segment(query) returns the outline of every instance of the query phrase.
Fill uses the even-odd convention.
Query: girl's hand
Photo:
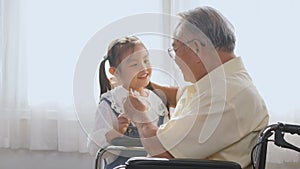
[[[117,127],[118,132],[121,132],[119,133],[124,134],[126,131],[130,123],[130,119],[127,118],[124,114],[120,114],[118,117],[118,127],[117,125],[118,129]]]

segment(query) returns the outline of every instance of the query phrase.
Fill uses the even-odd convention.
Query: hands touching
[[[129,95],[126,99],[123,106],[124,106],[125,115],[129,117],[133,123],[145,123],[150,122],[150,120],[147,116],[147,112],[149,108],[150,105],[148,101],[142,98],[144,97],[139,95],[138,96],[137,92],[133,92],[132,89],[129,93]]]

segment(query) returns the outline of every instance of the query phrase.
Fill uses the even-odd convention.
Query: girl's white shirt
[[[129,91],[121,86],[119,86],[105,93],[101,96],[100,101],[95,116],[95,120],[94,127],[90,133],[88,139],[88,148],[91,155],[95,156],[100,147],[102,148],[110,144],[106,140],[105,134],[112,129],[117,126],[117,117],[113,111],[114,109],[117,114],[124,113],[123,104],[129,93]],[[150,105],[148,115],[151,119],[155,119],[153,123],[157,124],[159,116],[164,116],[164,122],[168,121],[168,112],[166,107],[160,98],[153,92],[151,90],[145,89],[148,94],[149,95],[143,99],[146,99]],[[104,100],[105,99],[110,100],[111,104]]]

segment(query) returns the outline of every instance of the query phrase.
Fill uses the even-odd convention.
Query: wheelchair
[[[206,160],[194,159],[169,159],[163,158],[141,157],[135,157],[135,154],[130,154],[133,158],[129,158],[125,164],[119,166],[115,169],[241,169],[241,167],[238,163],[229,161]],[[253,169],[265,169],[266,166],[267,148],[269,142],[274,142],[275,145],[281,148],[285,148],[290,149],[296,151],[300,153],[300,148],[293,145],[289,143],[283,138],[286,133],[291,134],[296,134],[300,135],[300,125],[284,124],[279,122],[276,124],[272,124],[263,129],[258,138],[257,143],[253,148],[251,152],[251,160]],[[139,140],[128,140],[128,138],[118,138],[112,142],[113,145],[108,146],[104,148],[99,149],[95,161],[95,169],[101,169],[105,167],[103,156],[107,151],[115,151],[138,152],[145,152],[143,147]],[[270,139],[271,136],[274,136],[274,139]]]

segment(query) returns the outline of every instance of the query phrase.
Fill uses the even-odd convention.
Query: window
[[[1,36],[3,39],[1,46],[1,87],[1,127],[0,147],[28,148],[31,149],[46,150],[57,149],[61,151],[75,151],[86,152],[86,135],[83,131],[77,120],[77,116],[74,109],[73,90],[73,81],[76,65],[80,55],[87,42],[100,30],[104,27],[123,18],[137,14],[148,13],[162,13],[163,8],[163,4],[160,0],[156,0],[147,2],[137,0],[127,1],[97,1],[91,0],[87,1],[57,0],[50,1],[28,0],[1,0],[1,21],[2,25]],[[153,42],[157,46],[146,45],[151,48],[162,48],[162,39],[155,39],[156,36],[143,34],[139,36],[146,41],[145,43]],[[99,55],[99,63],[106,50],[109,43],[99,43],[98,45],[106,49],[97,51]],[[97,105],[98,97],[97,87],[95,87],[93,104]],[[88,110],[87,117],[94,117],[95,110]],[[83,118],[81,124],[90,124],[89,118]],[[70,140],[79,140],[70,145]],[[96,77],[97,68],[93,72]]]

